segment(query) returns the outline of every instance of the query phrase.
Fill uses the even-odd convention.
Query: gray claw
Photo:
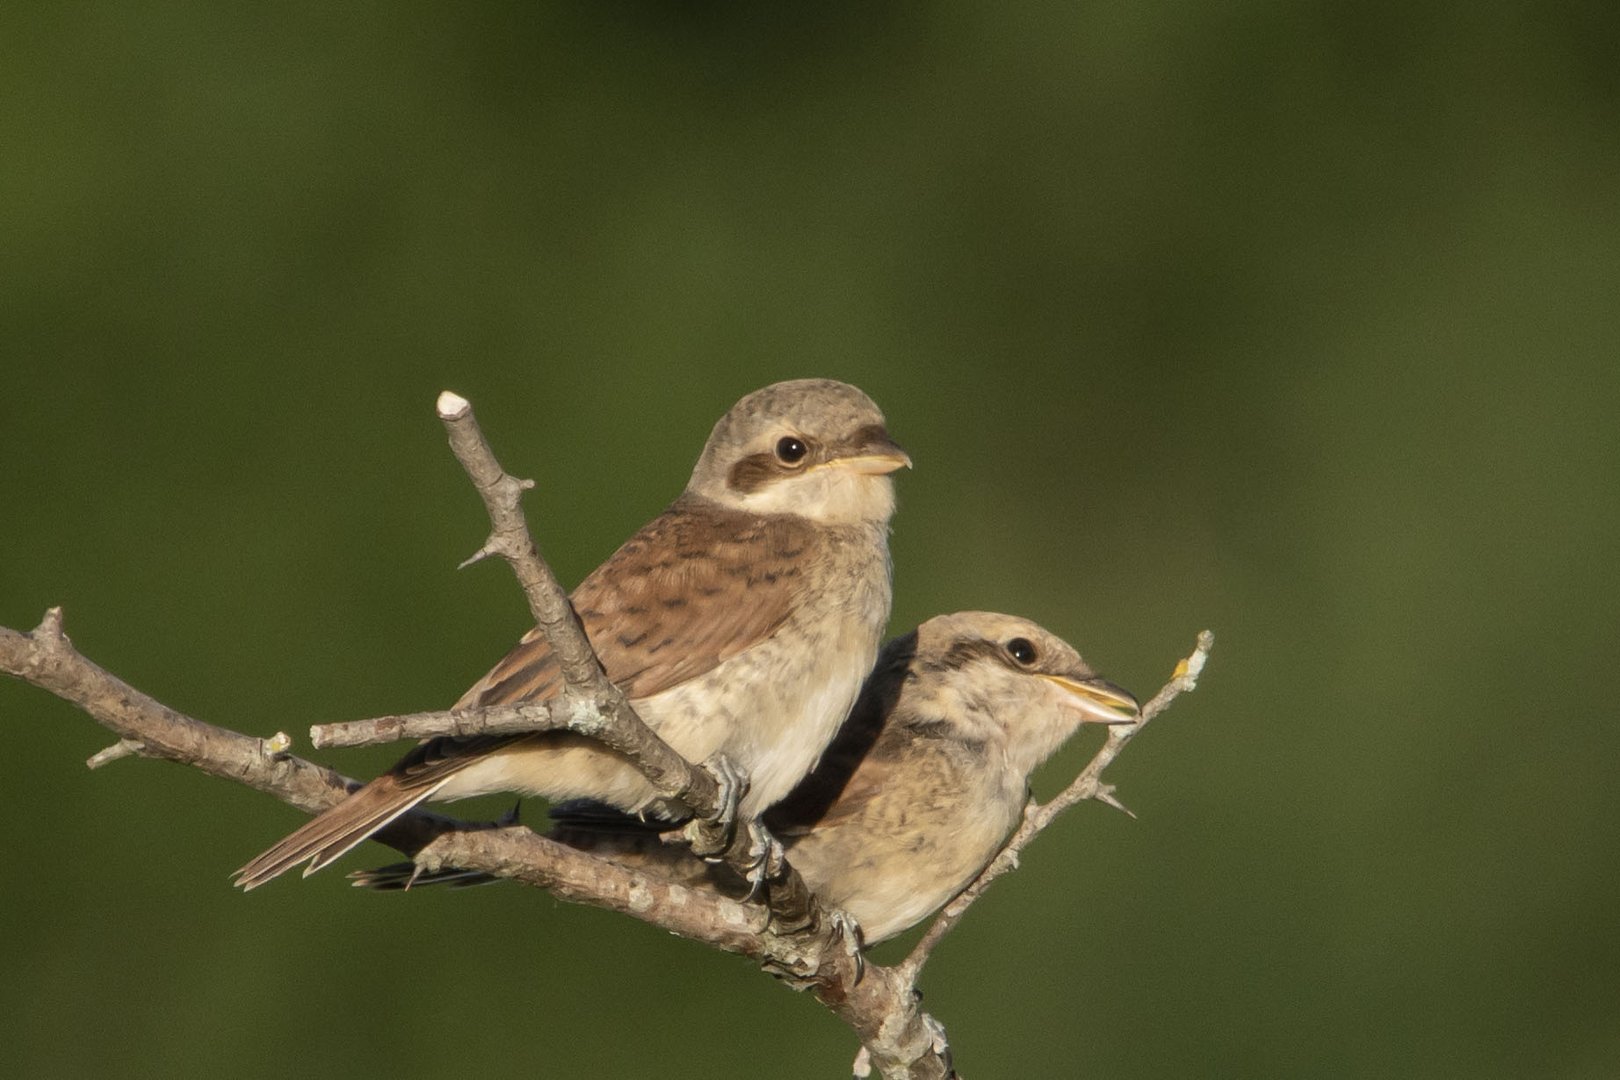
[[[746,826],[750,842],[748,851],[749,871],[747,876],[750,886],[746,899],[751,902],[758,899],[767,882],[781,875],[787,866],[785,851],[782,846],[758,819],[748,821]]]
[[[864,975],[864,937],[862,929],[854,917],[847,912],[836,908],[828,914],[828,919],[833,931],[839,935],[843,941],[846,954],[851,958],[855,971],[855,980],[857,984]]]

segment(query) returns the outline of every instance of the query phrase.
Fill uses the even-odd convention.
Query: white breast
[[[704,676],[638,703],[638,710],[671,746],[695,762],[723,752],[749,775],[750,786],[741,806],[745,816],[756,815],[784,797],[817,762],[851,708],[872,665],[889,612],[891,594],[885,531],[864,532],[857,541],[840,545],[832,554],[824,588],[804,597],[794,615],[769,639],[726,661]]]

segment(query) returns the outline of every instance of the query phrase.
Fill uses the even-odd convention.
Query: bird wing
[[[570,599],[608,677],[632,700],[647,698],[703,674],[768,637],[788,619],[799,596],[803,568],[817,535],[808,520],[787,516],[762,516],[725,510],[704,500],[684,497],[635,534],[577,587]],[[545,635],[537,626],[456,702],[455,709],[545,700],[561,691],[560,667]],[[433,785],[476,758],[529,735],[494,735],[433,738],[410,752],[391,772],[407,789]]]
[[[788,619],[801,593],[804,566],[814,557],[818,533],[807,520],[788,516],[760,516],[725,510],[701,499],[684,496],[625,543],[574,591],[571,600],[608,676],[633,700],[646,698],[706,672],[768,637]],[[544,735],[484,735],[433,738],[414,748],[388,772],[293,833],[238,871],[238,884],[251,889],[304,860],[312,860],[306,874],[325,865],[433,793],[458,770],[506,745]],[[561,691],[559,664],[538,628],[526,634],[518,645],[456,703],[457,708],[547,699]]]
[[[812,555],[817,533],[806,519],[787,516],[761,516],[724,510],[700,499],[683,498],[626,542],[578,586],[570,599],[609,678],[632,699],[647,698],[700,675],[767,638],[787,620],[801,591],[804,565]],[[549,698],[560,689],[559,667],[545,636],[536,628],[457,702],[457,708]]]

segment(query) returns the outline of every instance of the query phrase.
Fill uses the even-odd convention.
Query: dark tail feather
[[[661,813],[662,807],[650,808],[641,815],[630,814],[611,805],[589,798],[576,798],[557,803],[550,807],[548,814],[555,830],[593,832],[622,837],[632,837],[642,840],[653,840],[665,833],[680,827],[690,816],[690,810],[682,817],[667,817]]]
[[[234,883],[245,891],[258,887],[300,863],[309,861],[305,877],[338,858],[373,834],[435,793],[442,783],[402,789],[394,775],[385,774],[356,792],[343,802],[319,815],[236,871]]]
[[[677,826],[672,823],[650,822],[598,801],[582,798],[569,800],[552,806],[549,815],[554,824],[547,837],[580,850],[604,855],[613,859],[618,853],[642,851],[648,846],[658,848],[661,835]],[[455,888],[487,884],[501,879],[491,874],[451,867],[428,872],[409,860],[372,869],[351,872],[347,876],[353,886],[378,891],[405,891],[429,885],[446,885]],[[517,817],[515,808],[503,823],[514,823]]]

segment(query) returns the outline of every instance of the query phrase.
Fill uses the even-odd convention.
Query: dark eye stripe
[[[761,452],[742,458],[731,467],[727,477],[728,488],[743,494],[749,494],[759,490],[782,475],[784,469],[772,453]]]

